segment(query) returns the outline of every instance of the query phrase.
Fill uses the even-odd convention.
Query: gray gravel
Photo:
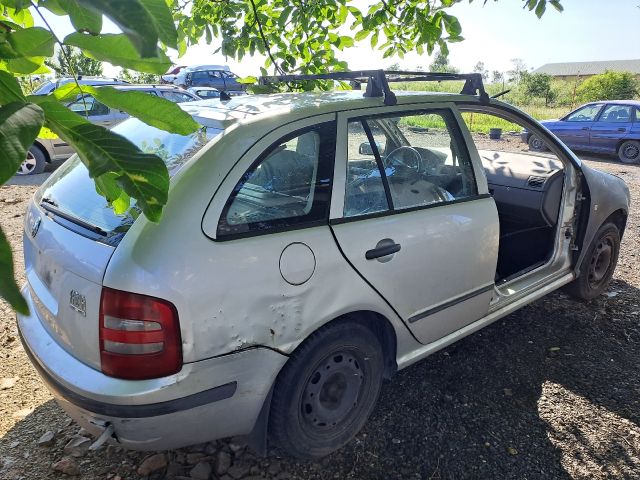
[[[239,443],[224,441],[168,452],[149,453],[127,452],[111,446],[76,457],[65,456],[64,447],[73,436],[85,434],[64,415],[43,386],[20,347],[10,308],[0,303],[0,479],[62,479],[61,471],[78,472],[81,479],[194,478],[207,478],[353,479],[461,479],[465,478],[508,479],[585,479],[640,478],[640,249],[640,214],[632,209],[615,277],[607,294],[590,303],[578,303],[558,291],[405,370],[385,384],[377,408],[362,432],[346,448],[316,463],[300,463],[281,458],[274,452],[267,458],[257,458]],[[27,184],[0,187],[1,220],[18,257],[17,267],[22,273],[21,244],[22,213],[35,188]],[[624,177],[631,189],[633,205],[640,205],[640,166],[627,166],[602,158],[592,158],[588,164]]]

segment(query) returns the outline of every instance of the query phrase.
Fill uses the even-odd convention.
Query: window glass
[[[593,105],[588,105],[579,109],[571,114],[566,118],[566,121],[583,121],[585,122],[590,121],[594,121],[596,117],[602,106],[602,104],[595,104]]]
[[[453,119],[449,114],[442,112],[417,113],[413,112],[402,116],[369,118],[352,122],[349,129],[347,179],[344,216],[362,215],[390,208],[397,210],[456,200],[477,195],[477,190],[473,169],[466,150],[462,144]],[[388,186],[388,195],[385,191],[385,181]],[[387,197],[392,201],[388,206]],[[365,134],[368,129],[371,135]]]
[[[204,71],[196,71],[198,72],[193,72],[191,75],[191,80],[194,82],[198,82],[207,81],[209,78],[208,72]]]
[[[389,209],[382,176],[365,130],[366,124],[358,120],[349,122],[348,131],[348,148],[347,173],[344,206],[344,216],[349,217],[368,214],[383,211]],[[379,152],[384,152],[384,139],[379,135],[374,135]]]
[[[70,110],[79,114],[88,116],[105,115],[109,114],[109,108],[105,105],[95,100],[95,98],[89,95],[86,95],[67,105]]]
[[[611,122],[616,123],[631,122],[631,106],[623,105],[608,105],[603,111],[599,118],[599,122]]]
[[[223,212],[217,231],[220,236],[289,227],[298,224],[327,220],[328,214],[332,172],[335,149],[333,140],[335,133],[335,124],[327,124],[311,129],[307,129],[284,138],[271,147],[245,174],[237,185]]]
[[[161,95],[165,98],[171,101],[176,103],[194,101],[192,97],[186,94],[180,92],[170,91],[160,91]]]

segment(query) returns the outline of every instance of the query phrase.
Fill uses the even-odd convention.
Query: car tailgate
[[[94,368],[100,369],[99,334],[99,311],[103,277],[106,267],[115,248],[79,234],[61,225],[58,219],[40,208],[32,201],[27,212],[23,237],[26,274],[30,294],[36,309],[37,316],[55,341],[77,359]]]

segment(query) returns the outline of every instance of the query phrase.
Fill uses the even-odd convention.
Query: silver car
[[[51,136],[39,136],[27,153],[27,157],[18,170],[16,175],[30,175],[42,173],[48,163],[65,160],[75,153],[69,144],[52,134]],[[87,117],[89,121],[109,128],[128,118],[128,114],[122,111],[111,108],[99,102],[92,95],[85,95],[84,98],[80,98],[66,105],[73,111]],[[177,103],[197,100],[201,97],[174,86],[134,85],[127,84],[123,82],[111,83],[106,80],[100,84],[91,83],[95,86],[109,85],[119,90],[133,90],[160,96]],[[88,83],[89,79],[82,83]],[[70,83],[66,81],[61,84]]]
[[[377,400],[383,379],[561,287],[583,300],[602,294],[614,271],[629,209],[629,191],[621,179],[589,168],[538,122],[515,108],[485,95],[480,75],[412,73],[414,79],[467,80],[462,94],[392,92],[382,71],[332,74],[329,78],[368,81],[367,93],[343,91],[245,96],[180,104],[203,128],[190,136],[173,135],[130,118],[113,129],[147,150],[155,145],[172,174],[169,200],[159,225],[132,215],[117,216],[106,206],[77,156],[64,164],[36,193],[25,216],[24,245],[27,284],[23,289],[32,313],[17,317],[24,348],[59,404],[88,431],[105,440],[138,450],[168,449],[243,434],[261,451],[268,440],[295,457],[320,458],[350,441],[367,420]],[[470,114],[515,122],[543,137],[551,154],[505,150],[501,141],[479,150],[465,123]]]

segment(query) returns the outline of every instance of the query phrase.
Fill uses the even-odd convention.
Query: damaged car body
[[[292,456],[317,459],[345,445],[363,427],[377,400],[383,379],[560,287],[587,301],[603,292],[614,271],[629,208],[629,191],[621,179],[586,167],[568,148],[527,114],[486,95],[479,75],[367,71],[317,75],[313,79],[367,82],[367,91],[272,94],[181,104],[204,128],[191,136],[168,134],[130,118],[114,129],[139,145],[159,144],[172,176],[169,199],[161,223],[115,215],[96,192],[82,163],[72,157],[41,187],[28,207],[23,241],[28,284],[23,288],[32,314],[17,317],[24,348],[60,405],[88,431],[129,448],[147,450],[174,448],[224,437],[245,435],[262,451],[268,440]],[[553,155],[478,149],[464,119],[469,112],[514,120],[543,138]],[[395,80],[465,80],[462,93],[392,92],[389,83]],[[309,80],[308,76],[265,78],[265,82]]]

